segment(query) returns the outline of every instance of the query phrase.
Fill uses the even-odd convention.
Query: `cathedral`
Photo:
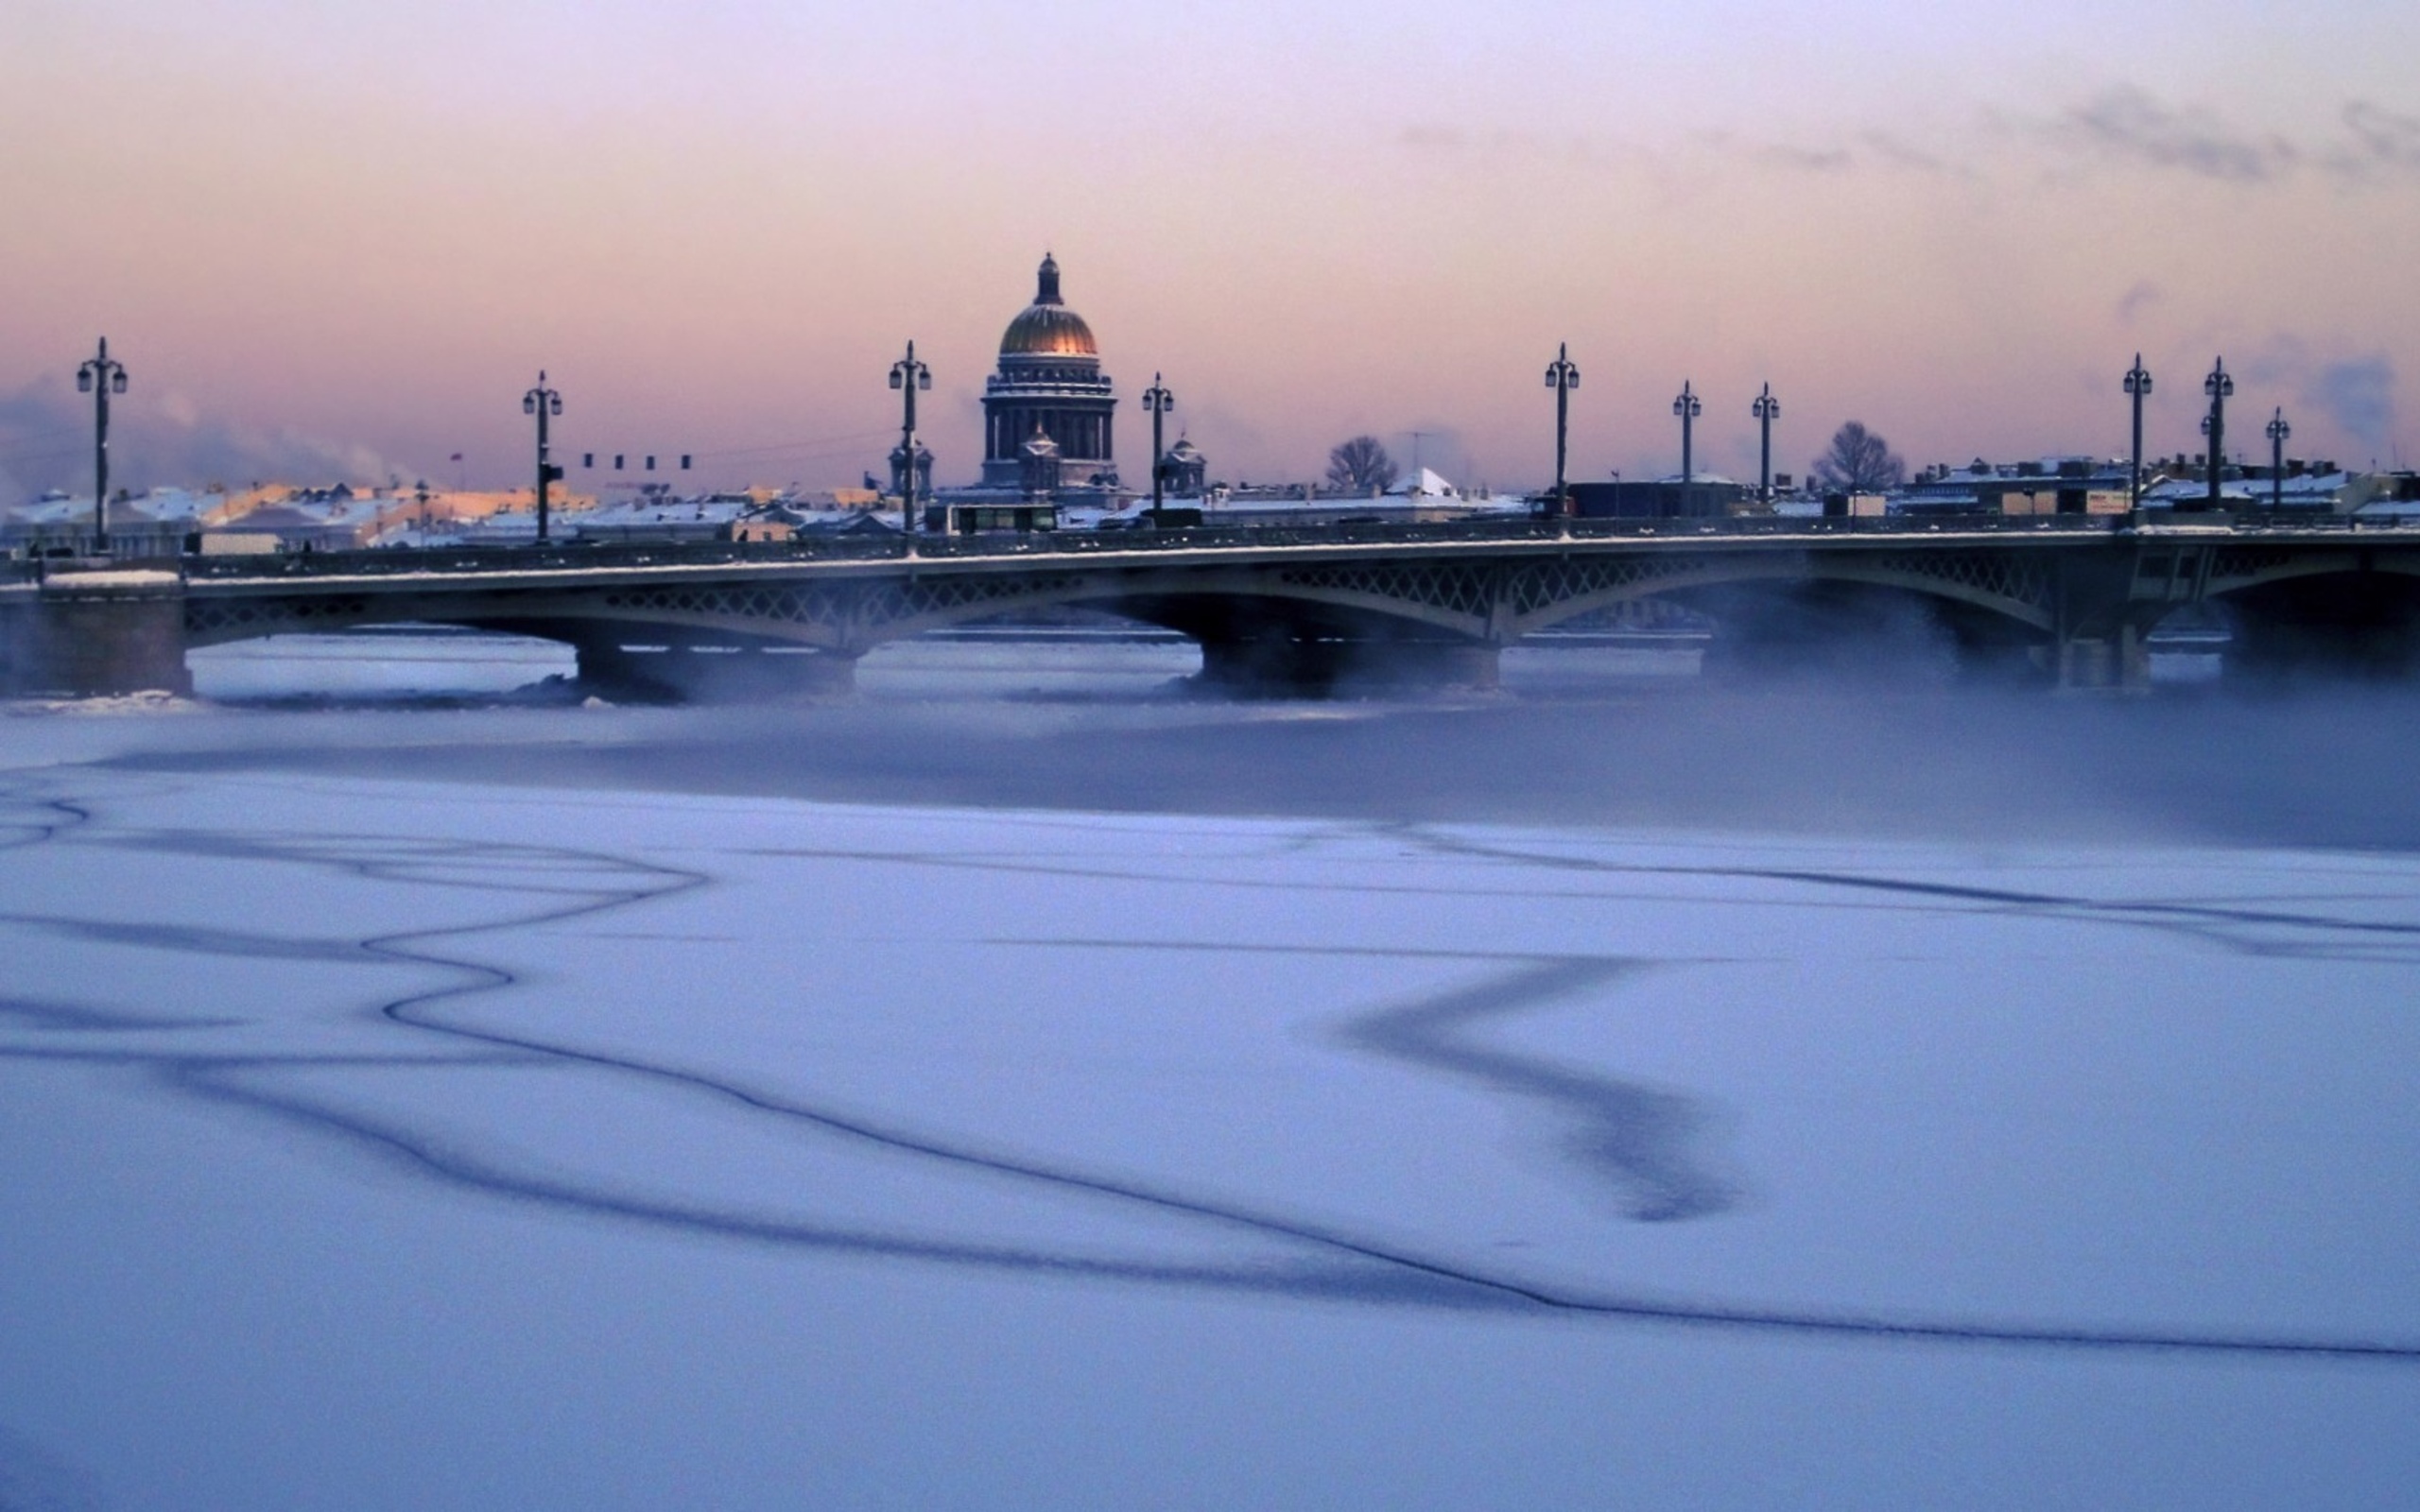
[[[981,483],[985,489],[1011,489],[1031,497],[1089,489],[1115,491],[1118,481],[1112,433],[1115,400],[1112,379],[1101,372],[1098,346],[1086,321],[1063,304],[1056,259],[1046,255],[1040,266],[1035,301],[1011,321],[1001,339],[997,372],[987,380],[984,397],[985,448]]]

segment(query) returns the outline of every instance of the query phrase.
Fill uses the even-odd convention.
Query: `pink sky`
[[[2201,374],[2224,352],[2247,419],[2284,405],[2305,454],[2411,461],[2398,375],[2420,355],[2409,248],[2420,244],[2420,119],[2396,74],[2420,46],[2411,8],[2354,3],[2316,20],[2255,5],[2029,6],[2020,16],[1858,3],[1815,13],[1734,3],[1642,17],[1541,0],[1477,9],[1343,3],[907,8],[875,17],[794,5],[139,3],[20,0],[0,20],[0,470],[18,485],[84,481],[68,379],[102,331],[135,373],[116,452],[130,481],[205,481],[193,469],[399,472],[510,483],[527,471],[519,395],[544,365],[567,394],[566,449],[700,454],[707,481],[846,483],[878,463],[897,417],[883,373],[910,335],[937,371],[926,430],[945,480],[971,478],[980,452],[975,396],[1046,246],[1129,401],[1160,370],[1219,476],[1305,478],[1344,435],[1438,432],[1429,454],[1469,481],[1535,485],[1551,466],[1545,364],[1564,339],[1585,375],[1574,406],[1574,474],[1670,471],[1678,456],[1669,400],[1685,377],[1706,400],[1700,455],[1735,474],[1754,471],[1749,399],[1769,380],[1785,404],[1775,465],[1796,472],[1843,419],[1876,426],[1914,463],[2124,446],[2119,374],[2138,348],[2159,377],[2151,448],[2195,450]],[[1119,422],[1132,471],[1145,433],[1130,402]]]

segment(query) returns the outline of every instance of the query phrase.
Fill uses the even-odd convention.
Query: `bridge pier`
[[[2150,663],[2144,629],[2129,620],[2105,636],[2066,636],[2055,643],[2055,685],[2059,691],[2138,694],[2151,692]]]
[[[1205,690],[1238,696],[1319,697],[1343,693],[1425,688],[1494,689],[1499,682],[1500,647],[1492,644],[1417,641],[1315,639],[1274,635],[1235,639],[1206,639],[1200,642],[1203,661],[1195,683]]]
[[[0,586],[0,690],[18,695],[85,696],[157,691],[189,696],[193,684],[185,664],[184,584],[176,572],[133,567],[85,571],[53,571],[41,581]]]
[[[2049,646],[2054,687],[2061,692],[2146,694],[2152,691],[2148,636],[2163,618],[2201,597],[2207,572],[2206,548],[2162,546],[2154,551],[2138,547],[2093,558],[2062,558],[2057,574],[2053,636]]]
[[[835,652],[757,644],[735,645],[676,643],[636,651],[616,637],[575,640],[579,682],[584,690],[615,702],[706,702],[787,696],[834,697],[855,691],[856,657]]]
[[[2238,622],[2222,660],[2222,677],[2228,683],[2258,687],[2303,681],[2396,681],[2410,679],[2420,662],[2420,635],[2411,627],[2282,625],[2255,619]]]
[[[2420,664],[2420,578],[2357,570],[2286,581],[2239,594],[2230,601],[2228,614],[2233,641],[2225,653],[2223,675],[2228,681],[2256,685],[2324,679],[2391,680],[2408,679]]]

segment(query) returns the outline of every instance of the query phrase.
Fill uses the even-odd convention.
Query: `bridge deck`
[[[172,673],[186,649],[230,640],[405,621],[451,623],[545,636],[579,646],[583,668],[604,669],[632,644],[812,649],[845,663],[883,643],[987,618],[1095,609],[1178,631],[1203,645],[1205,662],[1316,681],[1339,659],[1427,659],[1458,678],[1489,676],[1497,648],[1582,616],[1686,610],[1711,615],[1738,644],[1783,647],[1910,624],[1908,605],[1972,657],[2024,655],[2066,683],[2144,682],[2143,640],[2166,614],[2209,599],[2259,607],[2290,642],[2318,629],[2357,632],[2382,665],[2419,652],[2420,528],[2342,520],[2183,517],[1479,523],[950,537],[851,537],[787,542],[616,543],[193,558],[157,564],[156,588],[112,590],[114,574],[24,564],[18,587],[0,593],[0,617],[41,630],[0,680],[30,686],[100,653],[117,680]]]
[[[529,586],[569,587],[624,577],[664,580],[691,576],[892,576],[901,571],[945,573],[1065,568],[1170,567],[1290,561],[1437,558],[1514,559],[1568,554],[1655,554],[1715,549],[1764,552],[2094,547],[2119,541],[2384,546],[2420,543],[2420,526],[2308,521],[2280,524],[2126,523],[2119,517],[2046,517],[2002,523],[1876,520],[1675,522],[1572,522],[1564,531],[1541,523],[1149,531],[919,538],[911,554],[898,537],[774,542],[679,542],[372,550],[257,557],[183,558],[188,593],[201,595],[259,593],[287,583],[312,591],[423,591],[440,584],[506,576]]]

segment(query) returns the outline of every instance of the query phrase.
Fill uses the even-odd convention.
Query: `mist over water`
[[[1183,643],[919,642],[870,655],[848,699],[677,709],[584,705],[556,647],[493,637],[369,637],[255,643],[196,657],[203,708],[128,718],[18,711],[0,720],[0,1177],[12,1221],[0,1235],[0,1505],[841,1505],[2389,1504],[2420,1470],[2420,1207],[2407,1176],[2420,1151],[2420,815],[2411,799],[2420,697],[2364,685],[2087,699],[1876,676],[1701,677],[1683,652],[1610,647],[1514,652],[1500,693],[1310,702],[1196,697]]]
[[[252,724],[177,725],[176,759],[407,776],[969,805],[1658,826],[1943,838],[2058,838],[2406,848],[2420,843],[2412,751],[2420,748],[2420,691],[2375,681],[2318,679],[2245,691],[2220,685],[2198,653],[2179,653],[2150,696],[2065,695],[1927,678],[1927,659],[1729,678],[1702,675],[1692,646],[1516,647],[1506,653],[1501,691],[1306,700],[1200,697],[1187,684],[1200,654],[1176,639],[921,640],[882,647],[860,663],[856,696],[813,702],[581,710],[569,654],[555,643],[471,633],[277,637],[195,654],[197,693],[254,713],[311,707],[335,713],[254,742]],[[381,718],[432,703],[455,717],[418,725]],[[149,740],[128,735],[127,760],[142,761]]]

